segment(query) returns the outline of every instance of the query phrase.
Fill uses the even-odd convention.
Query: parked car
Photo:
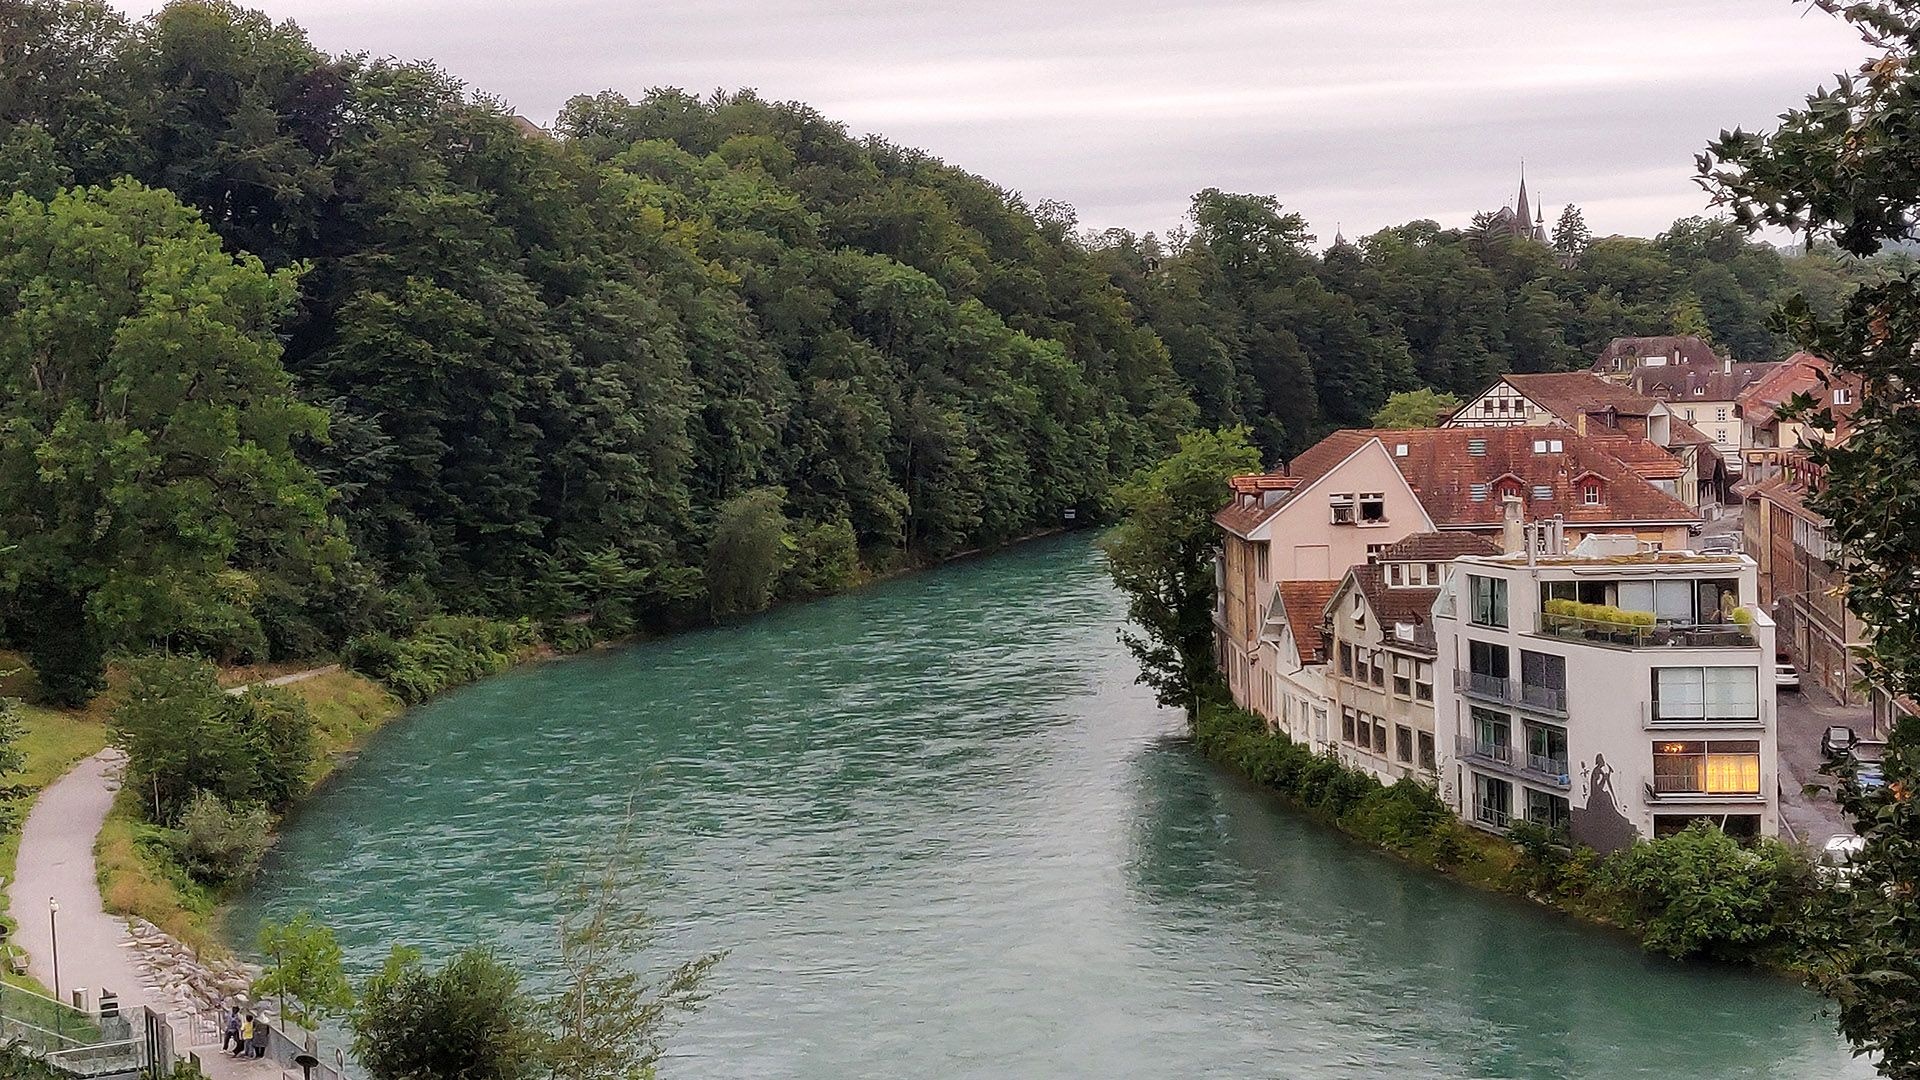
[[[1843,883],[1855,873],[1854,860],[1865,847],[1865,838],[1855,835],[1837,835],[1827,839],[1816,864],[1816,871],[1831,882]]]
[[[1850,754],[1857,743],[1857,735],[1852,727],[1841,725],[1833,725],[1826,728],[1821,738],[1820,747],[1823,758]]]
[[[1731,534],[1717,534],[1701,537],[1694,550],[1706,554],[1738,554],[1741,550],[1741,542],[1738,536]]]
[[[1784,661],[1777,661],[1775,667],[1776,688],[1787,690],[1799,690],[1801,685],[1799,673],[1792,663]]]

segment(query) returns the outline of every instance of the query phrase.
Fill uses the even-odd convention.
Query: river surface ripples
[[[547,871],[613,847],[628,814],[647,863],[632,892],[655,920],[656,943],[635,962],[654,968],[710,950],[728,950],[711,979],[712,1001],[673,1036],[662,1078],[1043,1077],[1812,1077],[1872,1075],[1837,1040],[1817,998],[1787,982],[1738,970],[1666,964],[1614,936],[1504,898],[1487,896],[1353,845],[1195,757],[1176,715],[1156,709],[1115,637],[1124,610],[1085,538],[1064,538],[725,627],[525,669],[437,699],[376,736],[358,760],[291,822],[260,883],[232,915],[229,932],[244,943],[259,919],[307,909],[338,932],[356,972],[371,970],[394,941],[439,958],[464,945],[485,944],[538,972],[553,950]]]

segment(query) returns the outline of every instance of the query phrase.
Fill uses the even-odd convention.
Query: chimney
[[[1503,499],[1502,534],[1501,546],[1504,554],[1516,554],[1528,549],[1524,532],[1522,511],[1523,505],[1522,501],[1517,495],[1508,495]]]
[[[1588,417],[1585,411],[1581,411],[1576,417],[1576,433],[1583,437],[1587,434]]]
[[[1723,374],[1731,375],[1732,360],[1731,357],[1723,358]]]

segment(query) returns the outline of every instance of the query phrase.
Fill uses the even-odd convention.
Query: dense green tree
[[[547,1076],[546,1035],[540,1025],[537,1002],[522,989],[518,972],[482,949],[464,951],[438,969],[428,969],[416,952],[396,947],[379,972],[366,982],[350,1015],[355,1058],[373,1080],[527,1080]]]
[[[1872,632],[1864,653],[1871,679],[1891,695],[1920,699],[1920,463],[1920,418],[1911,395],[1920,373],[1920,277],[1908,266],[1853,293],[1836,314],[1816,300],[1800,300],[1788,305],[1785,322],[1799,342],[1865,382],[1845,440],[1828,438],[1812,452],[1826,479],[1811,501],[1830,522],[1828,534],[1846,574],[1846,603]],[[1920,141],[1909,122],[1920,86],[1920,5],[1908,0],[1843,4],[1821,0],[1815,6],[1841,16],[1861,32],[1872,54],[1857,72],[1813,94],[1769,133],[1726,132],[1699,158],[1703,178],[1743,227],[1771,226],[1826,239],[1858,257],[1910,239],[1920,204]],[[1820,980],[1839,1005],[1839,1028],[1859,1052],[1875,1054],[1882,1074],[1907,1080],[1920,1076],[1920,922],[1914,918],[1920,878],[1920,728],[1904,719],[1891,732],[1881,785],[1843,784],[1840,798],[1866,841],[1848,891],[1854,936]],[[1837,422],[1805,399],[1797,403],[1817,429],[1833,434]]]
[[[752,613],[765,608],[781,575],[792,543],[782,506],[784,493],[776,488],[760,488],[735,496],[722,505],[716,514],[706,567],[708,592],[716,617]]]
[[[1577,258],[1591,242],[1591,232],[1579,207],[1570,203],[1563,210],[1551,234],[1551,245],[1556,252],[1567,258]]]
[[[1139,473],[1122,487],[1118,496],[1125,515],[1102,543],[1111,576],[1127,598],[1131,629],[1122,631],[1121,639],[1142,664],[1139,681],[1153,688],[1161,704],[1194,709],[1199,689],[1213,677],[1213,624],[1215,559],[1220,549],[1220,533],[1212,520],[1230,476],[1257,470],[1261,461],[1242,428],[1183,435],[1178,451],[1160,464]]]
[[[18,194],[0,210],[0,411],[0,536],[13,545],[0,593],[15,626],[45,624],[74,656],[65,668],[43,665],[41,684],[59,700],[79,701],[96,685],[100,650],[168,645],[235,660],[262,655],[268,644],[253,605],[265,579],[317,586],[344,553],[321,485],[296,456],[297,443],[325,435],[324,414],[294,398],[274,328],[293,298],[291,273],[268,274],[252,256],[229,257],[209,231],[168,193],[124,182],[61,194],[49,203]]]

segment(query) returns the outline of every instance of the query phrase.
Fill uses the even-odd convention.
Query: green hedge
[[[444,690],[502,672],[539,645],[541,637],[527,620],[503,621],[474,616],[439,615],[428,618],[412,633],[399,639],[386,634],[365,635],[349,642],[342,655],[347,667],[383,683],[404,701],[414,705]]]
[[[1571,914],[1628,930],[1649,950],[1673,957],[1708,957],[1799,970],[1814,969],[1843,938],[1842,895],[1824,884],[1801,849],[1768,838],[1746,845],[1702,823],[1672,837],[1636,842],[1632,847],[1604,856],[1536,825],[1517,824],[1504,839],[1466,826],[1425,783],[1407,779],[1385,786],[1369,774],[1268,730],[1262,718],[1216,699],[1203,703],[1191,723],[1195,744],[1204,755],[1279,793],[1291,804],[1357,838],[1482,887],[1526,897]]]

